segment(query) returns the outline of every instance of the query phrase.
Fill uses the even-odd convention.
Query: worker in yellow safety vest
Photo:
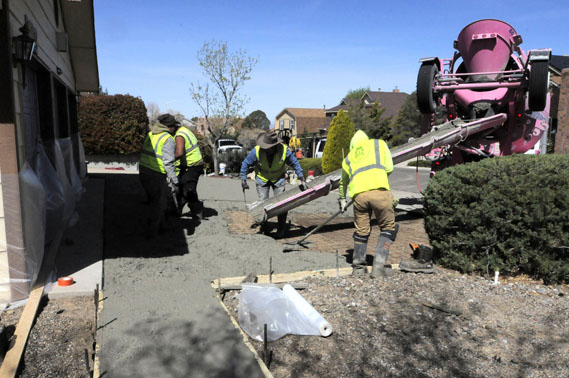
[[[346,189],[354,204],[355,231],[353,235],[354,243],[354,248],[352,264],[353,270],[352,275],[367,274],[366,253],[368,240],[371,232],[370,223],[372,211],[374,213],[381,232],[376,248],[371,277],[387,276],[389,272],[385,270],[384,265],[389,253],[391,243],[395,241],[397,235],[398,227],[395,223],[395,214],[393,206],[394,199],[390,189],[388,176],[393,170],[393,164],[391,154],[385,141],[377,139],[370,139],[363,131],[358,130],[351,140],[349,153],[342,163],[342,172],[339,190],[339,205],[342,212],[346,211]]]
[[[293,168],[301,182],[301,189],[307,188],[302,169],[298,161],[294,155],[282,141],[278,137],[274,131],[260,133],[257,139],[255,149],[254,147],[242,163],[240,174],[242,182],[242,187],[243,191],[250,188],[247,182],[247,175],[253,166],[256,174],[256,187],[259,198],[262,201],[269,198],[270,189],[272,188],[275,196],[285,191],[285,187],[286,181],[285,177],[287,165]],[[287,213],[278,214],[278,225],[276,237],[281,238],[285,236],[287,225]],[[265,228],[264,232],[269,232]]]
[[[197,191],[198,180],[203,171],[204,164],[202,159],[202,155],[199,147],[197,138],[190,129],[182,125],[177,131],[175,135],[176,151],[175,155],[176,159],[176,165],[178,172],[179,185],[178,202],[178,214],[181,215],[185,204],[187,203],[193,217],[199,220],[203,219],[203,204],[199,199]]]
[[[148,198],[147,202],[150,208],[150,217],[147,222],[149,227],[147,233],[147,237],[155,237],[159,232],[167,229],[166,215],[166,211],[170,190],[175,197],[178,191],[178,180],[175,169],[175,145],[173,135],[179,126],[178,121],[170,114],[166,113],[159,116],[158,121],[152,124],[149,132],[144,141],[139,164],[139,178]]]

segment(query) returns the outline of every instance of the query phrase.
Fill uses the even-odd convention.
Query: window
[[[281,119],[279,125],[279,129],[282,130],[284,129],[284,121],[285,120]]]
[[[58,0],[53,0],[54,14],[55,24],[57,28],[59,25],[59,11]]]
[[[293,131],[295,126],[295,120],[293,119],[291,119],[289,123],[290,130]]]

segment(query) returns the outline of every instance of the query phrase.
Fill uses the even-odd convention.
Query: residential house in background
[[[205,137],[209,137],[211,133],[208,129],[207,122],[205,117],[199,117],[195,122],[196,131]],[[222,136],[233,135],[240,130],[242,125],[243,121],[242,119],[238,119],[231,125],[227,129],[225,133],[226,135],[220,135]],[[223,125],[223,119],[219,118],[211,117],[209,119],[212,126],[214,130],[222,125]]]
[[[383,115],[384,118],[392,116],[394,120],[409,95],[407,93],[401,92],[396,88],[392,92],[372,91],[367,91],[359,100],[343,98],[338,106],[325,110],[326,116],[330,122],[340,109],[341,110],[348,111],[349,107],[359,102],[363,102],[365,106],[372,106],[375,102],[386,109]]]
[[[82,180],[87,174],[77,120],[77,104],[82,92],[99,92],[99,81],[95,39],[93,0],[0,0],[0,303],[9,303],[27,297],[36,279],[45,256],[56,254],[66,228],[70,225],[75,206],[83,191]]]
[[[285,133],[289,136],[298,136],[304,133],[324,135],[326,134],[330,123],[329,119],[326,118],[325,109],[305,108],[285,108],[276,116],[275,121],[274,130],[282,134]]]

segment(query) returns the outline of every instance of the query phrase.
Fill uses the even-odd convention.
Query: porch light
[[[24,25],[18,29],[22,34],[13,38],[14,50],[14,67],[16,67],[17,63],[26,64],[32,60],[36,45],[36,38],[37,34],[35,29],[31,23],[26,15]],[[23,76],[23,85],[25,88],[25,69],[22,70]]]

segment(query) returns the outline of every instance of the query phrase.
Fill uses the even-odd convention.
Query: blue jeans
[[[270,182],[264,182],[258,178],[256,178],[256,188],[258,195],[259,199],[263,201],[269,198],[270,190],[273,187],[273,195],[275,196],[285,191],[285,186],[286,182],[285,178],[280,178],[274,185]]]

